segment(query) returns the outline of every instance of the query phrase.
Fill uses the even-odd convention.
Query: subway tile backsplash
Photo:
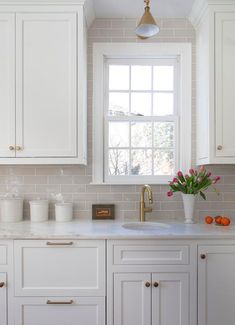
[[[91,219],[91,209],[92,203],[116,203],[116,220],[137,220],[139,209],[140,185],[91,185],[92,175],[92,54],[92,46],[94,42],[143,42],[135,36],[134,31],[136,24],[136,19],[96,19],[88,32],[88,166],[0,166],[0,195],[4,196],[9,191],[17,192],[25,198],[24,214],[25,218],[29,218],[29,200],[37,198],[48,198],[52,202],[50,206],[50,218],[54,218],[54,206],[55,194],[62,193],[64,199],[74,203],[74,217],[82,219]],[[235,219],[235,166],[210,166],[209,168],[212,172],[223,177],[217,187],[220,192],[219,197],[210,189],[207,195],[208,199],[206,202],[199,198],[196,207],[196,215],[199,219],[208,214],[227,214]],[[192,127],[193,131],[192,146],[192,158],[195,162],[195,65],[195,32],[188,19],[166,19],[158,21],[162,31],[157,35],[146,42],[191,42],[193,51],[193,64],[192,68],[193,76],[192,103],[193,115]],[[178,193],[169,199],[166,195],[167,186],[153,185],[154,198],[153,212],[147,215],[148,220],[167,219],[174,219],[183,220],[183,209],[181,197]]]

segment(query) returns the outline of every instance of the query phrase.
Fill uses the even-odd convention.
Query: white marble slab
[[[57,223],[54,221],[50,221],[43,223],[32,223],[29,221],[25,221],[18,223],[6,224],[0,222],[0,239],[138,239],[203,239],[235,239],[235,226],[224,227],[213,225],[198,224],[188,225],[178,222],[168,222],[169,228],[159,229],[144,231],[125,229],[122,227],[122,223],[113,221],[81,221],[77,220],[67,223]]]

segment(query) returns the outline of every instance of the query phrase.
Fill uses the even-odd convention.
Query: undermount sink
[[[131,223],[126,223],[121,226],[124,228],[130,230],[142,230],[149,231],[153,230],[166,229],[170,226],[164,223],[150,222],[129,222]]]

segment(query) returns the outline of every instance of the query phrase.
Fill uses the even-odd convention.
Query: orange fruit
[[[213,221],[214,220],[213,217],[209,216],[206,216],[205,219],[205,223],[207,224],[211,224]]]
[[[215,219],[216,224],[221,224],[222,218],[222,216],[216,216]]]
[[[229,217],[223,216],[225,217],[222,217],[221,223],[223,226],[227,226],[230,225],[231,221]]]

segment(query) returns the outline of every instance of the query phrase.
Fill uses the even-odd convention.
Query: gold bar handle
[[[70,305],[74,303],[74,302],[72,299],[68,301],[55,301],[47,300],[47,304],[50,305]]]
[[[0,282],[0,288],[1,288],[5,286],[5,282]]]
[[[73,244],[73,242],[47,242],[46,245],[49,246],[72,246]]]
[[[15,147],[17,151],[19,151],[23,150],[23,147],[22,147],[18,145]]]

